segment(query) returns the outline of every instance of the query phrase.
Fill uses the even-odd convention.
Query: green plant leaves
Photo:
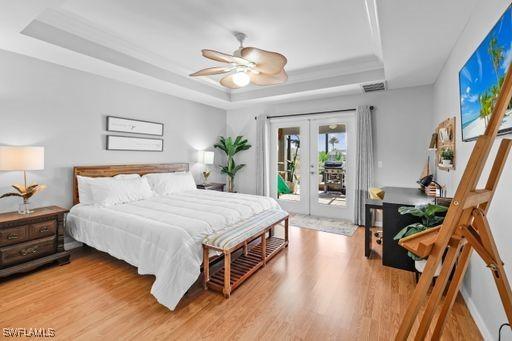
[[[428,228],[426,227],[420,223],[415,223],[409,225],[405,227],[401,230],[394,236],[394,240],[398,240],[425,230]]]
[[[394,240],[398,240],[426,230],[440,224],[444,221],[444,217],[435,214],[446,212],[449,207],[433,204],[423,205],[414,207],[404,206],[399,208],[398,210],[401,215],[409,214],[410,215],[421,218],[421,223],[410,224],[402,229],[394,236]],[[409,251],[408,255],[415,261],[423,259]]]
[[[423,225],[428,227],[432,227],[437,225],[441,223],[444,219],[444,217],[435,215],[437,214],[445,212],[449,209],[444,206],[433,204],[428,204],[420,206],[413,207],[409,207],[403,206],[398,209],[399,213],[403,215],[408,214],[421,218]]]
[[[234,178],[235,174],[241,169],[246,165],[242,164],[237,165],[234,159],[234,155],[242,151],[247,150],[252,146],[248,144],[248,140],[243,138],[243,136],[237,136],[234,140],[230,137],[225,138],[221,136],[218,142],[213,146],[223,151],[224,151],[227,157],[227,164],[224,166],[220,166],[221,170],[221,173],[228,175],[230,178]]]
[[[425,214],[425,212],[423,208],[422,210],[422,206],[414,207],[403,206],[399,208],[398,211],[401,215],[409,214],[418,217],[423,217]]]
[[[425,215],[428,216],[433,216],[438,213],[446,212],[448,209],[447,207],[439,205],[432,204],[428,204],[425,208]]]

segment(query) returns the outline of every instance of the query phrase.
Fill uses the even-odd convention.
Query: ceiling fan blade
[[[202,49],[202,55],[205,57],[216,61],[228,63],[235,63],[241,65],[250,65],[250,62],[242,58],[226,54],[218,51],[206,49]]]
[[[257,65],[253,68],[261,73],[270,74],[277,74],[283,69],[287,62],[286,57],[281,54],[252,47],[246,47],[241,49],[241,56],[245,59]]]
[[[283,68],[279,73],[271,75],[262,73],[258,74],[253,73],[249,73],[250,79],[252,84],[263,86],[280,84],[284,82],[289,78]]]
[[[231,89],[236,89],[241,88],[241,87],[235,84],[233,79],[233,75],[235,74],[231,74],[224,77],[220,80],[221,85]]]
[[[229,72],[235,68],[232,67],[212,67],[204,69],[203,69],[191,74],[190,75],[190,76],[195,77],[200,76],[204,76],[220,74]]]

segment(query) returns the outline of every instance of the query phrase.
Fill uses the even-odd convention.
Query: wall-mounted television
[[[512,60],[512,6],[509,6],[505,12],[459,72],[460,104],[462,132],[463,141],[474,140],[484,133],[495,104],[508,68]],[[512,133],[512,101],[509,105],[503,121],[500,127],[499,134]]]

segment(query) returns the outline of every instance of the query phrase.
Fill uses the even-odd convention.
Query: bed
[[[270,198],[244,194],[240,194],[194,189],[168,195],[155,195],[149,198],[113,206],[104,206],[81,204],[77,184],[77,176],[94,177],[111,177],[121,174],[140,174],[180,172],[188,171],[188,164],[160,164],[156,165],[139,165],[84,167],[75,167],[73,193],[74,205],[67,217],[67,231],[75,239],[137,267],[139,275],[151,274],[156,277],[150,293],[162,304],[173,311],[181,298],[200,275],[202,260],[202,241],[207,236],[250,218],[259,213],[271,209],[279,209],[277,202]]]

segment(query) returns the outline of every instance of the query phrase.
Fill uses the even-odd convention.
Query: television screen
[[[503,83],[506,72],[512,60],[512,6],[508,8],[463,67],[459,73],[460,99],[462,134],[463,141],[474,140],[484,133]],[[512,106],[510,103],[498,133],[503,134],[512,132]]]

